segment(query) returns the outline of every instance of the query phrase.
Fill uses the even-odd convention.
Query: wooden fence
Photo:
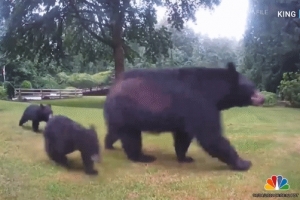
[[[109,86],[102,86],[100,87],[95,87],[87,89],[83,89],[82,92],[83,92],[83,96],[105,96],[107,95],[109,90]]]
[[[80,89],[31,89],[17,88],[19,89],[15,89],[15,97],[18,97],[15,99],[24,100],[32,100],[51,99],[58,99],[67,98],[82,97],[83,95],[83,91]]]

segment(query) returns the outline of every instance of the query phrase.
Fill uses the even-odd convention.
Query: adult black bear
[[[93,169],[94,162],[100,162],[100,153],[99,142],[97,134],[94,126],[92,124],[89,129],[87,129],[76,122],[65,116],[57,115],[50,119],[47,124],[44,131],[45,147],[46,152],[50,159],[63,166],[69,168],[68,161],[66,155],[75,151],[78,150],[80,151],[82,159],[84,166],[84,170],[86,174],[95,175],[99,173]]]
[[[112,144],[120,137],[122,146],[129,160],[140,162],[153,162],[156,158],[152,156],[143,154],[142,149],[141,131],[159,132],[173,132],[175,151],[179,162],[190,162],[194,159],[185,156],[192,139],[196,138],[200,146],[210,155],[217,158],[228,165],[233,169],[238,170],[248,170],[252,165],[251,161],[242,159],[228,141],[222,134],[220,111],[226,109],[237,106],[246,106],[251,105],[258,106],[264,104],[264,98],[256,89],[254,84],[241,74],[237,72],[233,63],[228,63],[227,68],[189,68],[142,70],[132,70],[123,73],[111,88],[104,105],[104,116],[106,120],[108,131],[105,141],[106,148],[112,148]]]
[[[50,104],[46,105],[41,104],[39,105],[29,105],[25,110],[20,120],[19,121],[19,126],[21,126],[25,123],[30,120],[32,121],[32,128],[34,132],[38,132],[39,124],[42,121],[46,122],[53,116],[53,112]]]

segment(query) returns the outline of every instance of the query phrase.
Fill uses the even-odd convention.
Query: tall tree
[[[300,46],[300,28],[300,20],[296,18],[280,18],[276,15],[278,11],[294,11],[298,12],[300,8],[300,4],[298,0],[276,0],[272,1],[266,0],[250,0],[250,10],[253,11],[249,14],[248,25],[244,40],[245,49],[244,66],[244,72],[248,74],[251,79],[256,82],[261,89],[273,92],[276,92],[278,86],[284,72],[294,72],[300,69],[300,60],[299,56]]]
[[[168,56],[168,50],[172,45],[170,41],[170,32],[164,27],[156,28],[156,11],[155,6],[164,6],[168,8],[168,22],[174,27],[179,30],[183,28],[184,22],[191,19],[195,19],[194,15],[196,10],[200,7],[204,7],[210,9],[219,4],[221,0],[142,0],[138,1],[122,0],[105,0],[101,1],[93,0],[39,0],[35,1],[27,0],[1,0],[0,7],[2,18],[7,21],[7,29],[2,44],[11,55],[15,55],[20,54],[24,57],[32,59],[38,55],[41,60],[49,57],[58,61],[66,55],[66,48],[68,48],[69,53],[73,51],[89,52],[89,59],[104,59],[101,53],[104,53],[105,48],[110,48],[114,59],[116,76],[124,70],[124,59],[127,58],[130,62],[138,54],[130,47],[129,42],[135,42],[146,49],[144,55],[149,60],[155,62],[160,55]],[[73,39],[71,43],[65,43],[68,37]],[[67,32],[68,28],[72,31]],[[44,12],[43,16],[40,12]]]

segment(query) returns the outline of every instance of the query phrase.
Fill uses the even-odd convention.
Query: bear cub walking
[[[94,162],[100,162],[100,150],[98,137],[94,126],[92,124],[89,129],[86,128],[69,118],[61,115],[57,115],[50,119],[47,124],[44,131],[45,146],[45,150],[50,159],[58,164],[68,168],[70,167],[66,155],[75,151],[78,150],[80,151],[82,159],[84,166],[84,170],[86,174],[93,175],[97,175],[98,171],[94,169]]]
[[[34,132],[38,132],[39,124],[39,123],[43,121],[46,122],[53,116],[53,112],[50,104],[46,105],[41,104],[39,105],[29,105],[25,110],[19,122],[19,126],[21,126],[28,121],[32,121],[32,128]]]

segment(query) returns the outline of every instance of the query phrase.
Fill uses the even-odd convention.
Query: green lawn
[[[103,108],[104,100],[105,102],[105,97],[95,97],[91,96],[89,97],[75,98],[65,99],[49,100],[45,100],[39,101],[39,103],[48,104],[50,104],[54,106],[73,107],[90,108]]]
[[[51,163],[44,152],[42,135],[33,133],[29,128],[25,129],[18,126],[18,122],[24,109],[29,103],[23,103],[0,101],[0,199],[37,200],[68,200],[83,200],[87,199],[104,200],[139,199],[143,200],[152,199],[188,200],[211,199],[225,199],[242,200],[253,199],[252,194],[264,192],[264,186],[267,178],[273,175],[282,175],[287,178],[291,189],[287,192],[300,192],[300,173],[299,169],[300,157],[300,109],[295,109],[278,107],[270,108],[235,108],[223,113],[225,133],[230,139],[240,154],[245,158],[252,160],[254,166],[247,172],[235,172],[227,170],[226,166],[217,160],[210,157],[200,149],[194,141],[187,154],[195,158],[195,163],[187,164],[180,164],[176,163],[171,134],[165,134],[160,136],[144,135],[143,140],[145,152],[157,156],[157,160],[150,164],[139,164],[133,163],[126,159],[125,155],[122,150],[110,151],[103,151],[103,163],[95,165],[99,172],[99,177],[90,177],[83,174],[81,160],[78,152],[68,155],[77,170],[68,171]],[[103,98],[95,97],[85,97],[79,99],[47,101],[52,104],[55,114],[61,114],[66,115],[86,126],[95,123],[102,144],[106,132],[102,112]],[[116,146],[121,148],[119,141]],[[45,124],[41,123],[41,130]],[[25,124],[30,127],[31,123]]]

